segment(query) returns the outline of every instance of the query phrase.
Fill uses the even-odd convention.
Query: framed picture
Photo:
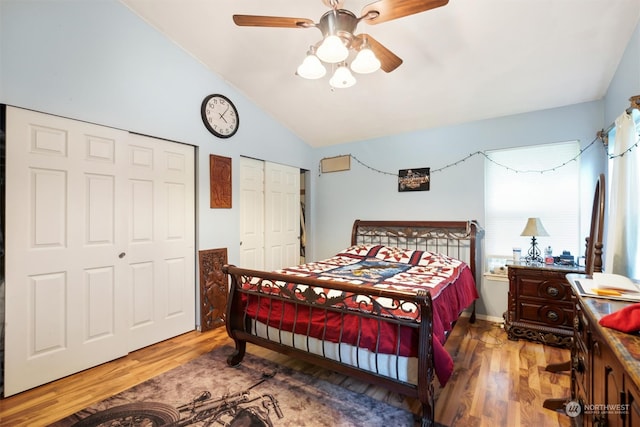
[[[232,175],[232,167],[231,158],[214,155],[210,155],[210,208],[232,208],[232,183],[231,179]]]
[[[409,169],[399,170],[398,177],[398,192],[415,191],[428,191],[430,188],[430,168],[420,168],[416,169]]]

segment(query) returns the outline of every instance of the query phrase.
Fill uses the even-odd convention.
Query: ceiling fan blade
[[[404,61],[368,34],[360,34],[355,37],[354,46],[357,50],[363,43],[368,42],[371,49],[381,63],[381,69],[388,73],[393,71],[403,63]]]
[[[241,26],[273,27],[296,28],[306,28],[313,27],[316,25],[312,20],[304,18],[284,17],[263,16],[251,15],[233,15],[233,20],[236,25]]]
[[[363,20],[369,24],[376,24],[423,12],[432,9],[446,5],[449,0],[379,0],[364,7],[362,11]],[[367,14],[372,14],[373,18],[367,18]]]

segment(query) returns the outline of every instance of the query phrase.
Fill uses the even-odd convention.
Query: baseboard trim
[[[504,319],[501,317],[492,316],[488,315],[480,314],[476,313],[476,318],[482,320],[491,322],[496,323],[504,323]],[[462,313],[461,317],[470,317],[471,313],[466,311]]]

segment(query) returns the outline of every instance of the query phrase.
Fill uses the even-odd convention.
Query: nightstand
[[[508,310],[504,313],[505,323],[505,328],[508,338],[512,340],[525,339],[551,345],[570,348],[573,334],[573,310],[572,293],[570,285],[566,278],[568,273],[584,273],[581,267],[557,265],[528,265],[524,263],[508,264],[509,289],[508,300]]]

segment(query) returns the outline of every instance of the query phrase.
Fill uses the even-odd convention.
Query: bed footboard
[[[431,426],[434,418],[434,384],[433,317],[431,296],[427,291],[415,293],[358,286],[340,282],[225,266],[223,270],[232,278],[227,309],[226,325],[229,336],[235,341],[236,351],[226,360],[229,365],[238,365],[244,356],[247,341],[386,388],[417,399],[422,403],[422,425]],[[322,319],[319,324],[312,319]]]

